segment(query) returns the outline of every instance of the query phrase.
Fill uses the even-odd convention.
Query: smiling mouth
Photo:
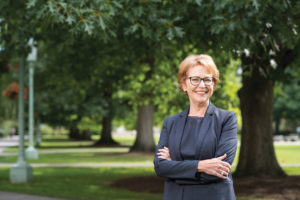
[[[209,91],[195,91],[195,93],[200,94],[205,94]]]

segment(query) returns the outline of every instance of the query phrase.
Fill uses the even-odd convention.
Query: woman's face
[[[189,98],[190,102],[193,105],[202,104],[206,104],[209,102],[209,98],[213,95],[214,82],[212,78],[212,74],[208,72],[207,68],[203,66],[200,65],[190,68],[187,73],[187,78],[183,84],[182,87],[184,91],[186,91]]]

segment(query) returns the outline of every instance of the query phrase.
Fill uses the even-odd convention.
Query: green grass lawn
[[[26,184],[10,184],[9,179],[9,168],[3,168],[0,168],[0,190],[23,193],[57,197],[69,199],[100,199],[123,200],[154,200],[162,199],[162,194],[156,194],[133,192],[126,190],[112,188],[108,185],[113,181],[120,178],[139,176],[155,175],[153,168],[54,168],[46,167],[44,168],[34,167],[34,181]],[[28,160],[29,163],[113,163],[120,162],[124,163],[147,162],[152,162],[153,158],[152,154],[140,155],[136,155],[128,154],[129,146],[133,144],[134,138],[126,137],[114,138],[123,146],[119,147],[93,147],[92,144],[96,141],[70,141],[65,137],[48,137],[44,138],[42,146],[38,148],[39,152],[58,150],[89,150],[94,152],[73,153],[57,154],[59,153],[47,154],[40,154],[38,160]],[[300,163],[299,152],[300,154],[300,146],[289,146],[275,146],[276,155],[280,163]],[[300,175],[300,167],[284,167],[283,169],[290,175]],[[6,157],[0,157],[0,163],[14,163],[18,160],[16,156],[10,156]],[[17,152],[18,148],[10,148],[5,152]],[[238,200],[258,200],[260,199],[238,198]],[[237,163],[237,159],[233,162]]]
[[[139,193],[121,189],[117,189],[109,187],[109,184],[116,179],[134,176],[138,176],[153,175],[153,168],[112,168],[114,169],[106,168],[34,168],[34,181],[26,184],[10,184],[9,179],[9,168],[0,168],[0,191],[7,191],[47,196],[64,198],[77,200],[84,200],[82,199],[93,200],[105,199],[114,200],[162,200],[162,194]]]
[[[282,164],[285,163],[300,163],[300,145],[283,145],[279,146],[275,146],[275,150],[278,162]]]
[[[86,199],[91,200],[95,199],[124,200],[155,200],[162,199],[162,194],[155,194],[140,192],[133,192],[126,190],[113,188],[109,185],[115,180],[128,177],[154,175],[154,171],[153,168],[34,168],[34,181],[26,184],[11,184],[9,181],[9,168],[0,168],[0,191],[7,191],[55,197],[78,200],[82,200]],[[290,175],[300,174],[300,168],[283,168]],[[238,198],[238,200],[257,200],[259,199],[242,198]]]
[[[149,154],[150,155],[135,155],[133,156],[127,153],[124,153],[123,149],[120,149],[120,152],[116,153],[91,153],[87,152],[83,153],[77,153],[55,154],[40,154],[38,160],[27,160],[28,163],[133,163],[148,162],[152,162],[153,160],[153,155]],[[17,156],[10,156],[6,157],[0,157],[0,163],[13,163],[17,161]]]
[[[122,145],[119,147],[94,147],[93,145],[95,142],[96,138],[92,141],[71,141],[67,139],[67,136],[46,136],[43,140],[42,145],[38,147],[38,151],[41,152],[38,160],[28,160],[29,163],[97,163],[105,163],[111,162],[115,163],[120,162],[128,163],[137,162],[152,162],[154,156],[150,154],[142,155],[136,155],[126,154],[129,150],[130,145],[132,145],[134,141],[134,137],[118,137],[114,139]],[[278,160],[280,164],[294,163],[300,163],[300,145],[275,145],[275,150]],[[83,150],[87,151],[90,150],[91,152],[78,153],[58,154],[42,154],[43,151],[53,151],[55,150],[61,151],[66,150]],[[0,163],[11,163],[17,161],[17,156],[10,156],[8,157],[0,157]],[[15,147],[7,148],[5,152],[16,152],[19,150]],[[234,161],[234,165],[238,163],[239,148],[238,148],[236,157]]]
[[[300,145],[274,145],[276,155],[277,159],[280,164],[297,163],[299,163],[300,165]],[[239,148],[238,147],[235,159],[233,163],[236,164],[238,163]]]

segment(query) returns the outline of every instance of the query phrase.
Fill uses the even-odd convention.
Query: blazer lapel
[[[176,119],[174,129],[174,137],[170,137],[169,139],[170,152],[172,159],[177,160],[183,160],[181,153],[181,148],[180,150],[182,138],[184,131],[185,126],[189,111],[189,107],[180,113],[178,118]],[[212,118],[214,111],[215,107],[210,101],[210,103],[207,109],[197,138],[196,150],[195,159],[199,159],[201,155],[200,156],[202,145],[202,144],[207,134],[211,128],[212,122],[213,116]]]
[[[200,129],[198,133],[199,133],[196,142],[197,140],[195,151],[196,149],[195,158],[196,159],[200,159],[201,155],[202,145],[205,138],[211,131],[212,126],[213,115],[215,107],[210,101],[210,103],[207,109],[202,122]]]
[[[173,157],[174,159],[175,160],[183,160],[180,151],[181,151],[180,147],[185,125],[189,111],[189,107],[180,113],[178,118],[176,119],[174,129],[174,137],[171,137],[170,146],[172,151],[170,151],[172,159]]]

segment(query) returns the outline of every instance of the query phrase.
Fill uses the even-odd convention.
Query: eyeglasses
[[[200,84],[203,79],[203,83],[204,81],[205,86],[209,86],[213,85],[213,84],[215,80],[213,77],[207,77],[201,78],[197,76],[192,76],[194,77],[190,77],[189,76],[190,82],[193,86],[196,86],[200,85]]]

